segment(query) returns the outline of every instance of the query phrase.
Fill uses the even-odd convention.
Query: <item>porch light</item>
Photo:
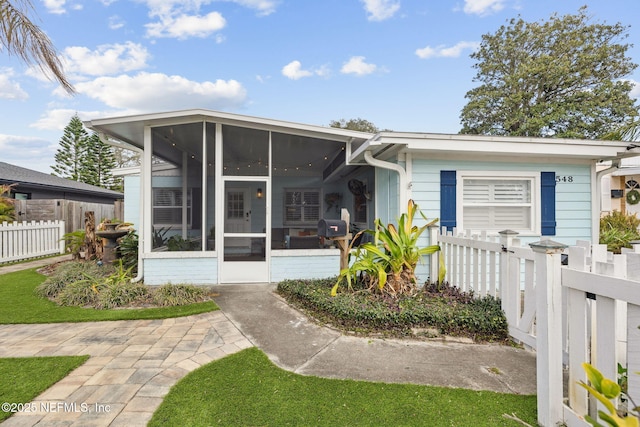
[[[256,193],[256,197],[259,199],[261,199],[263,196],[263,192],[262,188],[258,188]]]

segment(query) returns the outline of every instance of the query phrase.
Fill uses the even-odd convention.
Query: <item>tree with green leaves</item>
[[[361,118],[347,120],[343,119],[337,120],[332,120],[329,125],[330,127],[337,128],[353,130],[364,132],[373,133],[378,133],[380,130],[371,122]]]
[[[115,182],[111,171],[117,166],[112,148],[101,141],[96,133],[89,135],[78,115],[74,115],[64,130],[59,146],[54,158],[56,163],[52,167],[54,175],[80,182],[111,189],[119,188],[117,182]]]
[[[0,46],[10,55],[15,55],[21,58],[26,64],[38,66],[46,75],[51,76],[70,94],[75,94],[75,90],[64,74],[63,67],[53,44],[44,31],[34,24],[27,14],[33,11],[33,6],[30,0],[16,0],[12,2],[5,0],[0,0]]]
[[[93,133],[87,138],[86,145],[86,154],[83,163],[84,178],[83,182],[98,186],[105,188],[113,189],[116,184],[112,172],[116,165],[115,157],[112,148],[101,141],[97,133]]]
[[[63,131],[63,135],[59,143],[59,147],[54,157],[56,163],[52,167],[53,171],[53,175],[81,182],[91,181],[92,179],[86,171],[87,163],[85,158],[88,141],[88,134],[82,122],[78,116],[74,115]]]
[[[474,67],[477,71],[474,81],[481,84],[464,95],[468,100],[461,113],[462,133],[473,134],[526,136],[533,137],[599,138],[618,128],[632,117],[638,116],[638,109],[630,95],[633,85],[627,78],[637,66],[626,54],[630,45],[623,42],[628,36],[628,28],[618,23],[611,25],[594,22],[587,12],[587,7],[582,7],[577,14],[561,16],[554,14],[548,21],[526,22],[520,18],[511,20],[492,34],[483,34],[479,49],[470,56],[477,61]]]

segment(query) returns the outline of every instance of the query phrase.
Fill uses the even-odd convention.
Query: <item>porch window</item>
[[[284,222],[285,225],[316,225],[320,218],[320,189],[308,188],[306,189],[285,189],[284,206],[285,217]]]
[[[462,208],[460,225],[463,229],[495,231],[510,229],[523,233],[539,233],[536,219],[539,196],[536,183],[536,176],[532,175],[512,176],[478,176],[463,174],[460,176],[462,184]]]
[[[182,190],[177,188],[153,188],[153,222],[154,226],[179,226],[183,223],[182,216]],[[190,227],[192,223],[192,203],[191,190],[187,190],[187,225]]]

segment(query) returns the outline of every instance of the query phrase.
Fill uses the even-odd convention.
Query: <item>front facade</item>
[[[341,207],[350,211],[352,230],[372,227],[375,218],[394,223],[411,197],[429,218],[439,218],[443,227],[495,233],[508,228],[519,232],[523,239],[539,240],[543,236],[574,244],[577,239],[591,240],[597,234],[598,200],[596,165],[599,161],[634,155],[622,142],[511,138],[383,132],[378,135],[201,110],[192,110],[90,121],[85,124],[113,145],[121,144],[144,152],[141,173],[125,177],[125,220],[135,224],[140,233],[142,270],[145,283],[228,283],[275,282],[289,278],[322,278],[339,274],[339,252],[332,243],[316,236],[318,219],[339,219]],[[428,270],[426,263],[419,271],[420,280],[426,280]]]

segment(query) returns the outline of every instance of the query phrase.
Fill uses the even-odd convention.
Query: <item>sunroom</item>
[[[105,142],[142,152],[142,166],[125,177],[125,220],[134,223],[140,237],[141,274],[148,285],[172,282],[207,284],[229,283],[274,282],[289,278],[325,277],[339,273],[339,252],[333,243],[316,235],[319,219],[339,219],[341,208],[347,208],[351,215],[351,228],[367,228],[372,225],[375,181],[374,168],[365,164],[349,165],[346,161],[349,152],[371,138],[371,134],[342,129],[315,126],[202,110],[181,111],[93,120],[85,123],[87,127],[97,132]]]

